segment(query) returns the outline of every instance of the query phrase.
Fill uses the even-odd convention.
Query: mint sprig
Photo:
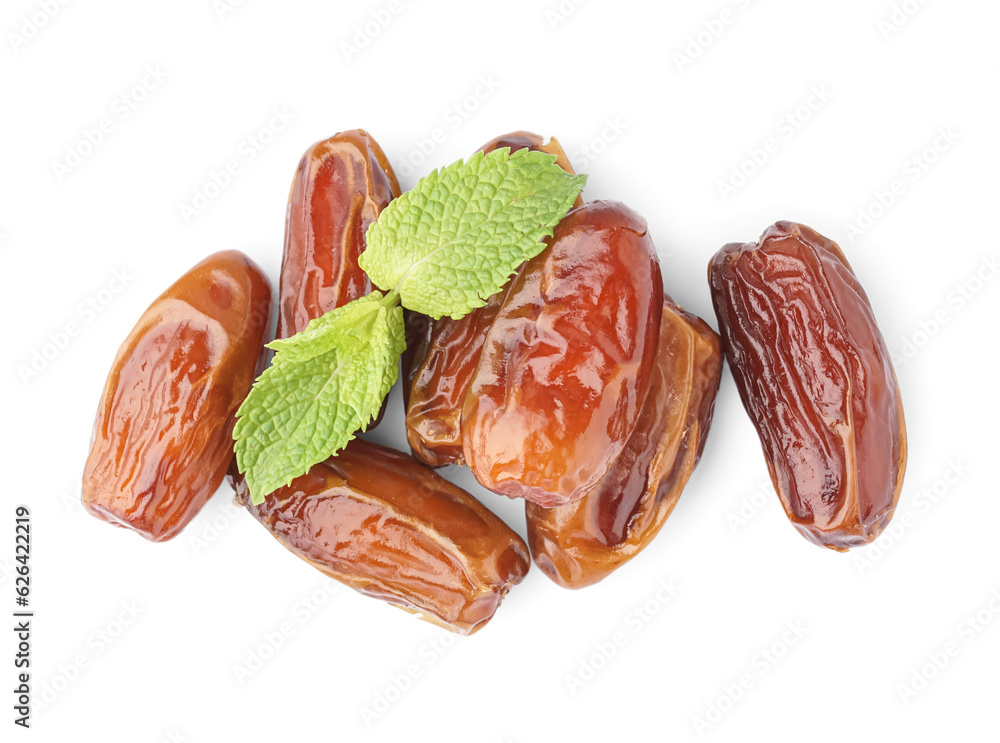
[[[517,267],[543,250],[542,238],[552,235],[552,229],[567,212],[587,179],[585,175],[569,175],[555,163],[556,156],[525,149],[510,154],[508,147],[485,154],[478,152],[466,162],[461,161],[426,176],[416,187],[390,203],[366,232],[367,247],[358,262],[377,286],[392,287],[400,293],[403,307],[439,319],[446,314],[456,320],[478,307],[504,286]]]
[[[398,376],[398,359],[405,347],[403,314],[396,297],[385,297],[377,291],[311,321],[304,331],[287,339],[274,341],[267,345],[277,351],[271,366],[264,371],[239,409],[234,435],[238,469],[245,474],[254,504],[344,447],[354,436],[354,431],[366,429]]]
[[[398,376],[398,360],[405,347],[402,307],[438,318],[446,315],[458,320],[500,290],[517,268],[545,248],[541,241],[568,212],[587,179],[585,175],[569,175],[555,164],[556,156],[524,149],[512,154],[505,148],[435,171],[389,205],[367,231],[367,247],[358,261],[376,285],[390,290],[385,294],[377,290],[315,319],[299,334],[267,344],[276,352],[271,366],[259,377],[238,411],[233,435],[238,468],[245,476],[254,504],[339,451],[370,424]]]

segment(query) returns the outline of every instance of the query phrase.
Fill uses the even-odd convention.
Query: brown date
[[[469,382],[479,360],[483,341],[505,296],[505,289],[492,296],[484,307],[475,310],[459,320],[444,318],[436,322],[419,315],[408,314],[407,324],[409,356],[404,357],[404,375],[407,437],[414,457],[431,467],[463,462],[461,431],[462,409]],[[536,134],[520,131],[496,137],[478,150],[487,153],[506,146],[515,151],[526,148],[555,155],[557,164],[570,174],[574,172],[557,140],[553,138],[548,141]],[[578,196],[577,205],[583,202]]]
[[[106,383],[94,425],[90,453],[85,466],[82,487],[83,505],[95,517],[132,530],[153,541],[170,540],[189,522],[220,485],[233,454],[232,433],[236,411],[251,388],[270,320],[271,290],[265,274],[248,257],[236,251],[223,251],[210,256],[182,276],[146,310],[119,350]]]
[[[576,501],[595,488],[617,458],[634,429],[649,388],[655,360],[663,300],[662,281],[657,256],[642,217],[618,202],[590,202],[571,211],[557,226],[547,248],[524,266],[514,279],[484,341],[482,354],[466,395],[461,426],[464,458],[481,484],[495,492],[552,507]]]
[[[703,320],[680,309],[668,297],[664,302],[656,361],[650,388],[634,430],[618,458],[595,489],[575,503],[548,509],[531,502],[526,503],[528,541],[534,561],[547,576],[566,588],[579,588],[597,583],[640,552],[652,541],[673,509],[700,458],[711,423],[721,373],[722,355],[719,337]]]
[[[463,462],[461,431],[462,408],[471,378],[479,360],[484,339],[502,303],[506,291],[502,290],[488,299],[484,307],[478,308],[459,320],[445,318],[433,322],[424,356],[416,369],[406,407],[406,431],[411,450],[419,461],[434,467]]]
[[[521,538],[476,499],[403,453],[356,438],[343,451],[268,496],[262,504],[253,506],[243,477],[232,478],[238,497],[261,524],[290,551],[329,576],[361,592],[418,614],[430,621],[465,635],[481,629],[492,617],[508,590],[523,579],[530,566],[527,547]]]
[[[372,288],[370,280],[358,265],[358,257],[364,249],[367,228],[400,192],[396,177],[379,145],[364,130],[349,130],[312,145],[303,156],[294,176],[287,209],[284,250],[280,281],[277,337],[286,338],[304,329],[309,321],[368,293]]]
[[[709,267],[709,279],[726,355],[744,406],[758,433],[776,491],[791,522],[810,542],[840,551],[871,542],[888,524],[900,494],[906,462],[906,433],[899,389],[888,351],[866,295],[838,245],[804,225],[780,221],[766,230],[758,243],[727,245],[716,254]]]

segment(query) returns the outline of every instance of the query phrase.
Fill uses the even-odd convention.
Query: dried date
[[[461,426],[464,458],[481,484],[495,492],[551,507],[577,501],[598,484],[621,452],[635,425],[648,390],[655,359],[663,299],[659,261],[642,217],[619,202],[590,202],[571,211],[557,226],[547,248],[524,266],[514,279],[484,341],[483,350],[466,395]]]
[[[182,276],[148,308],[120,348],[112,366],[96,416],[90,450],[83,475],[82,500],[88,512],[101,519],[132,530],[155,542],[175,536],[196,514],[221,483],[233,454],[232,433],[236,411],[252,386],[270,322],[271,292],[268,280],[259,267],[238,251],[224,251],[210,256]]]
[[[259,505],[252,505],[243,477],[232,478],[238,496],[258,521],[289,550],[324,573],[361,592],[418,614],[423,618],[460,633],[471,634],[489,622],[508,590],[523,579],[530,566],[527,547],[521,538],[476,499],[403,453],[356,438],[339,455],[312,467],[309,472],[271,494]]]
[[[722,367],[721,343],[717,334],[701,319],[682,310],[668,298],[664,301],[656,360],[651,385],[635,428],[623,450],[599,485],[577,502],[549,509],[530,502],[526,504],[528,541],[534,561],[547,576],[564,587],[579,588],[598,582],[643,550],[658,533],[677,502],[702,453],[711,423]]]
[[[400,192],[397,180],[383,152],[375,140],[363,130],[349,130],[314,145],[302,156],[294,177],[288,203],[279,293],[278,338],[286,338],[304,329],[309,321],[368,293],[372,289],[370,280],[358,264],[358,257],[365,247],[365,237],[368,227]]]
[[[726,354],[744,406],[758,433],[775,489],[791,522],[810,542],[841,551],[873,541],[889,522],[901,491],[906,459],[906,435],[900,393],[888,351],[865,292],[837,244],[804,225],[780,221],[768,229],[757,244],[729,244],[717,253],[709,266],[709,280]]]

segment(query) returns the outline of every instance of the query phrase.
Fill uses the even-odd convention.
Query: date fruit
[[[775,489],[791,522],[810,542],[840,551],[871,542],[888,525],[901,491],[907,451],[904,417],[898,385],[887,348],[866,295],[838,245],[804,225],[780,221],[766,230],[757,244],[728,244],[715,255],[709,267],[709,280],[726,354],[744,406],[758,433]]]
[[[700,458],[711,423],[722,367],[721,339],[703,320],[680,309],[670,299],[665,297],[655,366],[650,389],[634,430],[618,458],[596,488],[575,503],[548,509],[531,502],[526,504],[528,541],[534,561],[547,576],[566,588],[579,588],[597,583],[640,552],[652,541],[673,509]]]
[[[304,329],[309,321],[370,292],[372,284],[358,264],[358,257],[365,247],[366,230],[380,213],[400,192],[396,177],[379,145],[364,130],[349,130],[312,145],[302,157],[295,174],[288,202],[279,294],[278,338],[286,338]]]
[[[635,427],[652,378],[663,303],[662,281],[657,256],[643,218],[619,202],[597,201],[575,208],[558,224],[547,248],[526,264],[512,282],[485,339],[482,353],[466,394],[461,425],[464,458],[481,484],[495,492],[552,507],[576,501],[596,487],[623,449]]]
[[[319,464],[254,506],[243,477],[232,478],[238,497],[261,524],[289,550],[325,574],[361,592],[413,612],[453,631],[470,635],[489,622],[508,590],[525,577],[530,565],[527,547],[522,539],[476,499],[403,453],[356,438],[339,455]]]
[[[270,322],[271,290],[267,277],[253,261],[238,251],[222,251],[203,260],[172,285],[146,310],[119,350],[106,383],[94,425],[91,447],[83,475],[82,498],[86,510],[98,518],[135,531],[156,542],[172,538],[189,522],[220,485],[233,454],[232,433],[236,412],[252,386]]]
[[[418,461],[434,467],[464,462],[461,435],[462,409],[472,375],[479,361],[483,342],[503,301],[506,292],[502,290],[489,298],[485,306],[478,308],[459,320],[453,320],[446,317],[432,323],[424,356],[415,373],[406,408],[406,431],[411,450]]]
[[[447,317],[437,321],[412,313],[407,315],[408,355],[403,358],[407,438],[414,456],[423,463],[434,467],[463,462],[461,431],[462,410],[471,377],[478,363],[484,339],[505,296],[503,289],[487,301],[486,305],[455,321]],[[485,154],[507,146],[513,152],[524,148],[556,155],[556,163],[568,173],[574,172],[556,138],[546,141],[537,134],[519,131],[495,138],[479,149]],[[583,202],[578,196],[577,205]]]

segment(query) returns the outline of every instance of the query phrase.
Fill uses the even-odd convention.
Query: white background
[[[242,2],[229,13],[210,0],[157,4],[111,1],[54,3],[8,0],[0,13],[3,119],[0,143],[0,257],[5,323],[0,605],[13,612],[13,507],[24,502],[33,510],[33,691],[37,704],[29,733],[13,727],[13,695],[3,696],[2,738],[53,741],[469,740],[753,739],[996,739],[1000,613],[998,553],[996,342],[1000,278],[983,262],[997,259],[999,6],[987,0],[897,1],[555,2]],[[910,462],[893,529],[872,546],[844,555],[811,546],[791,528],[769,487],[758,442],[726,371],[704,459],[658,539],[637,559],[597,586],[574,593],[557,587],[535,568],[480,634],[463,640],[330,582],[282,549],[221,490],[179,538],[159,546],[90,518],[79,505],[79,482],[101,386],[118,346],[147,305],[181,273],[212,252],[233,247],[252,255],[278,283],[286,193],[299,156],[313,142],[354,126],[368,129],[382,145],[405,187],[498,134],[521,128],[559,137],[578,170],[591,174],[584,197],[620,199],[647,217],[671,296],[714,324],[705,273],[710,256],[725,242],[753,240],[776,219],[801,220],[841,243],[869,293],[897,366],[908,421]],[[484,492],[463,469],[444,473],[469,488],[524,534],[522,505]],[[232,159],[240,171],[197,215],[186,220],[180,211]],[[769,139],[774,152],[727,198],[719,188]],[[375,439],[404,448],[398,389]],[[4,632],[1,689],[14,688],[13,636]],[[112,129],[90,148],[85,134],[107,117]],[[61,349],[46,348],[71,322],[78,331]],[[51,355],[34,376],[24,373],[36,352]],[[620,631],[626,640],[606,662],[607,641]]]

